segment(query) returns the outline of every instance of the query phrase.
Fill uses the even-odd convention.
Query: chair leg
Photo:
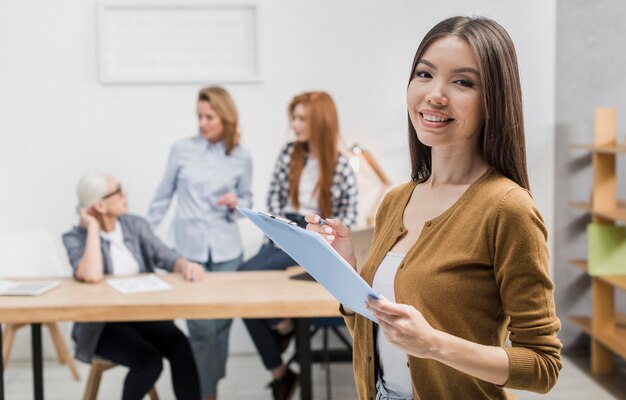
[[[70,353],[68,348],[58,327],[57,323],[46,323],[46,325],[49,330],[57,353],[59,360],[62,364],[65,363],[69,368],[74,379],[80,381],[80,376],[76,364]]]
[[[8,367],[10,356],[12,349],[15,337],[16,331],[26,324],[6,324],[3,334],[3,344],[2,353],[4,369]]]
[[[154,386],[150,389],[149,394],[150,400],[159,400],[159,396],[158,395],[155,387]]]
[[[324,363],[326,371],[326,396],[327,400],[331,400],[332,395],[331,392],[331,387],[330,360],[328,338],[328,327],[323,327],[323,349]]]
[[[83,397],[83,400],[96,400],[98,392],[102,374],[105,370],[111,368],[104,365],[96,362],[92,362]]]

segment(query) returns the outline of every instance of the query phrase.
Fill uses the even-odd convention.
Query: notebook
[[[36,282],[14,282],[6,280],[0,280],[0,295],[7,296],[37,296],[49,291],[59,286],[60,282],[56,281]]]

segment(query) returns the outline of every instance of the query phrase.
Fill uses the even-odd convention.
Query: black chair
[[[331,386],[331,381],[330,362],[352,362],[352,343],[339,328],[346,326],[342,317],[326,317],[324,318],[314,318],[310,320],[311,341],[319,331],[322,335],[322,349],[312,349],[312,363],[322,363],[325,369],[326,391],[326,396],[327,400],[332,399]],[[330,349],[329,344],[330,332],[344,345],[340,348],[336,348]],[[287,363],[287,367],[293,362],[297,360],[298,355],[296,351]]]

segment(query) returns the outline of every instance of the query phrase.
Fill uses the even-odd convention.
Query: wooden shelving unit
[[[570,207],[590,213],[593,223],[612,224],[616,222],[626,222],[626,203],[617,200],[616,156],[626,153],[626,145],[617,145],[616,110],[609,108],[595,109],[594,122],[594,135],[593,144],[570,145],[571,149],[590,151],[592,155],[593,175],[591,203],[577,202],[570,203]],[[626,315],[615,312],[615,290],[626,290],[626,276],[596,276],[592,278],[592,317],[571,316],[570,320],[591,337],[591,368],[593,374],[608,374],[614,370],[614,354],[626,359]],[[587,261],[579,259],[569,260],[570,265],[587,271]]]

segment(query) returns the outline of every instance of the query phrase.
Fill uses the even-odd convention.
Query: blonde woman
[[[177,206],[172,225],[175,249],[182,255],[203,265],[206,271],[235,271],[242,263],[242,246],[235,218],[235,206],[240,205],[250,208],[252,200],[251,187],[252,163],[250,155],[239,143],[238,112],[230,95],[224,88],[213,86],[200,90],[197,100],[198,134],[179,141],[172,147],[164,176],[152,201],[147,219],[154,228],[159,225],[168,209],[175,194],[177,195]],[[203,399],[216,400],[218,382],[225,374],[231,320],[188,320],[190,340],[200,375]]]

